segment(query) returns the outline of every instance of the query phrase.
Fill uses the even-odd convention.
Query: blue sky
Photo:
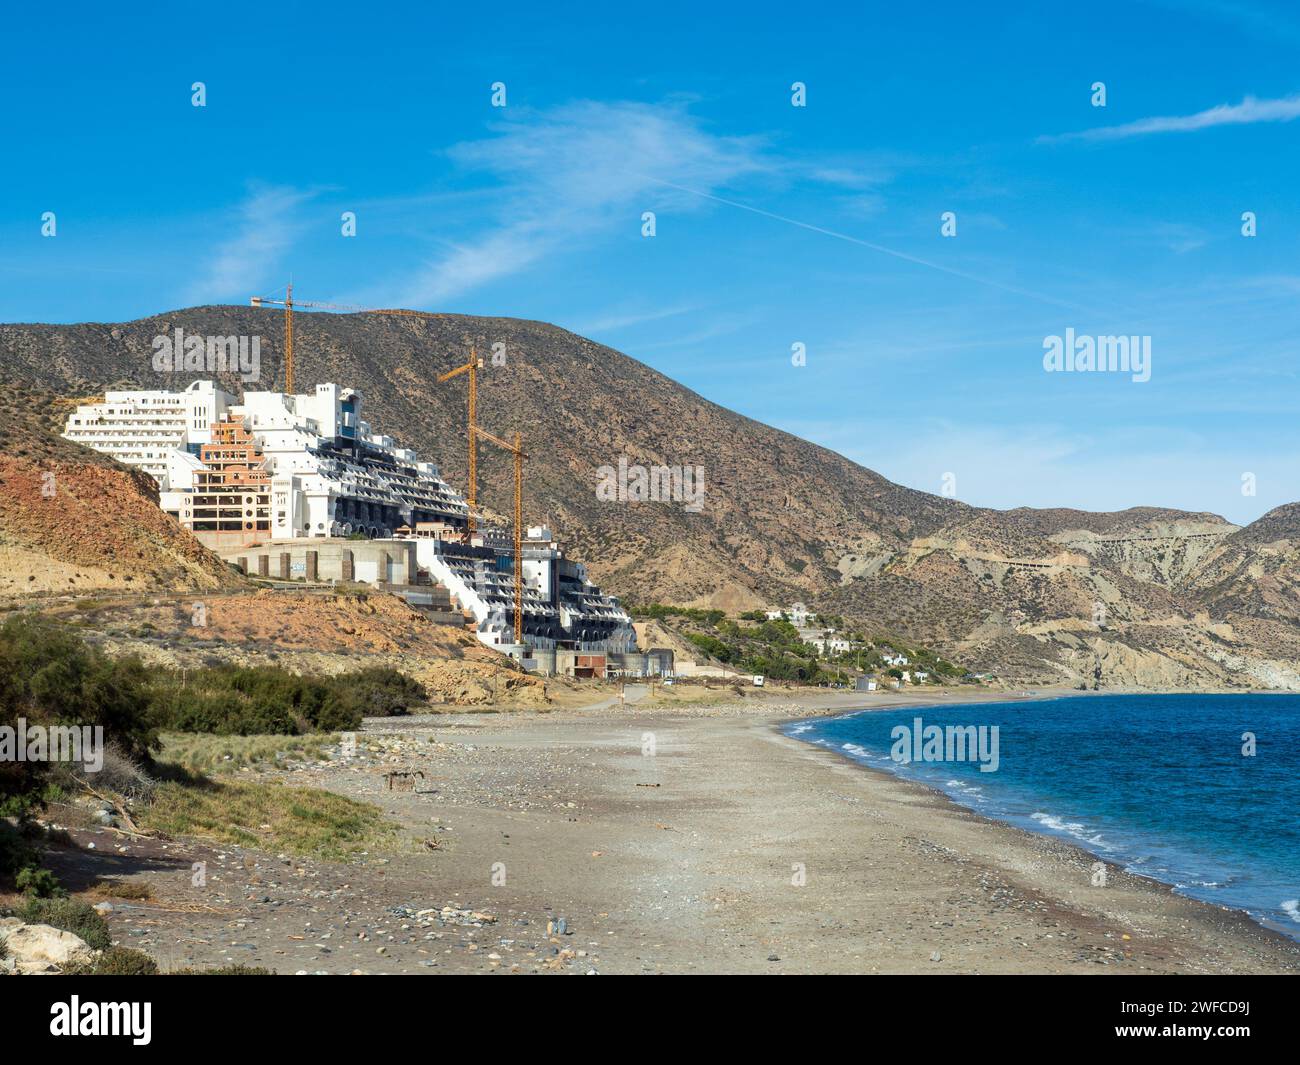
[[[124,320],[194,303],[236,302],[280,288],[291,273],[302,299],[547,319],[620,349],[722,404],[830,447],[904,484],[939,493],[949,473],[958,499],[989,506],[1175,506],[1247,521],[1300,495],[1296,354],[1300,328],[1300,13],[1284,4],[1190,3],[935,5],[655,5],[638,14],[608,5],[391,5],[96,5],[6,13],[7,58],[0,72],[0,321]],[[1044,337],[1081,334],[1151,336],[1152,375],[1045,373]],[[356,212],[357,237],[341,236],[341,212]],[[207,107],[190,106],[193,82],[206,83]],[[40,235],[44,211],[57,214],[57,237]],[[1241,236],[1244,211],[1256,213],[1258,236]],[[641,236],[643,211],[656,212],[656,236]],[[956,214],[957,236],[941,236],[941,214]],[[791,106],[793,82],[807,85],[806,107]],[[506,83],[506,107],[492,107],[492,83]],[[1106,84],[1106,107],[1091,104],[1096,81]],[[794,343],[806,345],[806,366],[791,365]]]

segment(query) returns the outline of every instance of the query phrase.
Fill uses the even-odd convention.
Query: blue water
[[[1134,873],[1164,881],[1188,896],[1243,910],[1259,921],[1300,939],[1300,695],[1197,695],[1098,696],[870,711],[786,726],[787,734],[833,749],[857,761],[940,789],[956,801],[987,816],[1068,840]],[[898,763],[891,756],[896,725],[911,728],[917,717],[926,725],[998,726],[998,769],[981,773],[978,760]],[[1256,735],[1256,756],[1243,757],[1243,734]]]

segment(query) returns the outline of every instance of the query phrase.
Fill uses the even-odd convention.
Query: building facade
[[[210,381],[196,381],[183,392],[148,390],[109,391],[102,402],[79,405],[66,421],[64,437],[148,472],[163,490],[169,487],[169,466],[174,450],[196,455],[201,445],[210,442],[210,427],[225,416],[236,400]]]
[[[234,529],[209,527],[218,519],[211,515],[213,478],[204,470],[203,447],[213,442],[213,426],[239,422],[259,451],[268,482],[258,486],[269,510],[269,528],[260,522],[246,531],[280,539],[361,535],[371,539],[392,536],[396,528],[439,521],[463,528],[469,512],[465,502],[440,476],[437,468],[385,435],[375,433],[360,416],[361,394],[332,384],[318,385],[312,393],[297,395],[269,392],[246,392],[240,402],[208,381],[196,381],[183,392],[147,391],[109,392],[103,402],[79,406],[66,423],[64,436],[148,472],[167,496],[167,509],[209,546],[228,544]],[[205,511],[205,521],[190,523],[197,509]]]
[[[637,644],[631,618],[616,600],[591,583],[582,564],[568,558],[549,527],[532,527],[522,541],[523,644],[515,644],[514,539],[511,530],[481,523],[472,539],[467,532],[469,510],[465,499],[441,478],[438,469],[361,419],[361,394],[334,384],[320,384],[311,393],[246,392],[240,402],[208,381],[196,381],[183,392],[112,392],[100,403],[81,405],[69,418],[63,435],[148,472],[160,485],[160,506],[200,540],[257,576],[272,580],[340,580],[384,584],[423,607],[433,588],[445,589],[453,611],[463,613],[481,641],[524,662],[542,656],[553,673],[558,651],[573,656],[636,655]],[[662,666],[610,658],[597,665],[594,658],[577,668],[601,676],[613,668],[628,675],[655,675]],[[352,550],[363,539],[373,543],[375,551]]]

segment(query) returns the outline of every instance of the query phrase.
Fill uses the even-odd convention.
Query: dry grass
[[[365,852],[392,848],[398,827],[385,819],[378,807],[321,790],[268,783],[215,781],[199,786],[167,782],[158,788],[151,803],[138,818],[143,828],[173,836],[192,836],[224,843],[331,859],[345,859]]]
[[[227,736],[192,733],[163,733],[163,749],[158,756],[158,761],[179,765],[193,772],[203,774],[224,774],[247,769],[257,771],[275,768],[284,761],[324,761],[327,748],[338,745],[341,739],[337,734]]]
[[[99,880],[90,889],[90,894],[100,897],[127,900],[148,900],[153,898],[153,888],[149,883],[111,880]]]
[[[706,687],[702,685],[677,685],[667,686],[657,685],[653,696],[647,696],[636,705],[640,706],[659,705],[684,706],[691,705],[715,705],[732,704],[744,700],[744,693],[738,693],[733,686]]]

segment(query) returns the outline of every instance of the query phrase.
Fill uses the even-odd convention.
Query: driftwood
[[[142,831],[136,824],[122,803],[110,796],[102,793],[89,785],[85,780],[81,778],[80,783],[91,796],[111,806],[116,812],[126,826],[126,830],[109,829],[142,838],[148,838],[152,834]]]
[[[423,771],[416,770],[414,771],[391,771],[384,774],[385,778],[387,782],[388,790],[399,790],[394,788],[394,780],[398,779],[411,782],[409,790],[418,791],[415,781],[416,776],[423,782],[426,776]]]

